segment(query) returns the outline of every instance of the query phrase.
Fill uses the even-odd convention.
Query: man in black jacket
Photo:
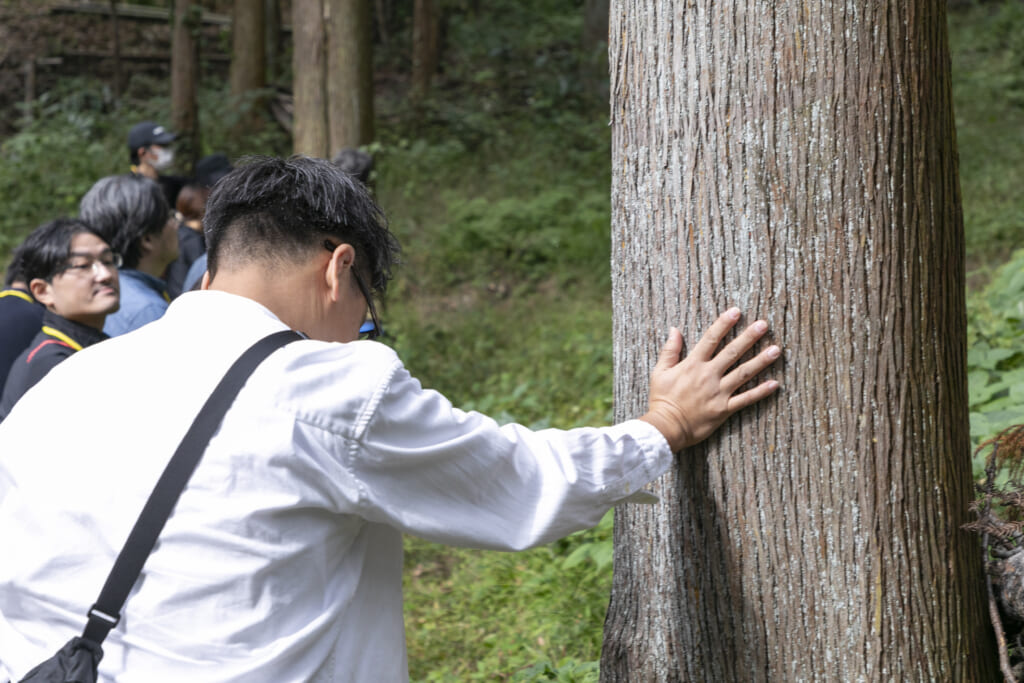
[[[15,251],[5,275],[4,287],[0,292],[0,337],[0,392],[4,385],[11,367],[17,357],[31,341],[40,328],[44,309],[31,295],[22,267],[21,250],[20,245]]]
[[[118,269],[122,258],[90,227],[78,219],[58,219],[35,229],[20,247],[23,271],[32,294],[45,308],[41,328],[35,337],[13,363],[0,399],[0,420],[5,418],[19,399],[56,365],[78,350],[107,338],[102,329],[106,316],[119,308],[119,292]]]

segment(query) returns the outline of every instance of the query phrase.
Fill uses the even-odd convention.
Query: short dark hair
[[[373,169],[373,157],[368,153],[355,148],[343,148],[332,158],[332,163],[356,178],[365,185],[369,184],[370,175]]]
[[[21,244],[13,250],[8,266],[7,266],[5,273],[4,287],[11,287],[15,282],[22,281],[27,282],[24,272],[24,265],[22,255],[23,250]]]
[[[26,282],[39,278],[49,281],[64,267],[70,256],[72,239],[76,235],[82,233],[91,233],[103,239],[101,234],[84,221],[74,218],[59,218],[39,226],[30,233],[18,249],[22,273]]]
[[[132,174],[125,174],[105,177],[96,182],[80,202],[80,217],[94,227],[113,250],[122,256],[125,268],[137,268],[141,255],[141,241],[144,236],[162,231],[170,215],[168,203],[160,186],[148,178]]]
[[[356,265],[379,294],[384,294],[400,252],[398,241],[388,228],[385,216],[363,185],[329,161],[302,156],[293,156],[287,159],[257,156],[241,160],[239,166],[220,180],[211,193],[203,220],[208,252],[208,271],[213,278],[221,263],[252,259],[297,261],[307,258],[310,250],[323,250],[324,241],[329,238],[352,245],[356,252]]]
[[[176,201],[176,208],[185,220],[201,220],[204,214],[206,202],[210,192],[209,188],[194,184],[187,184],[179,191]]]

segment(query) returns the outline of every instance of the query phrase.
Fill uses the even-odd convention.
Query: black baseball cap
[[[207,156],[200,160],[196,165],[195,169],[197,182],[203,187],[210,188],[225,175],[234,169],[225,153],[216,153]]]
[[[166,145],[176,140],[177,134],[167,130],[163,126],[151,121],[144,121],[133,126],[129,131],[127,141],[129,150],[133,152],[141,147],[147,147],[151,145]]]

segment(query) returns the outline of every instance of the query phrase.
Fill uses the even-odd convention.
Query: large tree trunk
[[[648,373],[670,325],[678,324],[691,344],[720,311],[733,304],[769,322],[786,360],[769,373],[783,382],[779,396],[739,415],[705,444],[681,454],[676,468],[653,486],[661,504],[623,507],[616,516],[615,575],[602,659],[604,681],[998,681],[995,653],[984,612],[978,543],[961,529],[972,494],[965,369],[964,253],[944,3],[925,0],[783,3],[754,0],[618,0],[612,6],[610,39],[613,135],[613,278],[617,418],[644,413]]]
[[[254,90],[262,89],[265,85],[265,33],[264,0],[235,0],[232,28],[232,57],[229,75],[231,94],[236,97],[245,95]]]
[[[413,28],[411,93],[414,100],[421,100],[429,91],[433,77],[438,67],[439,57],[440,11],[437,0],[415,0],[414,5]]]
[[[324,158],[329,156],[326,102],[326,66],[325,37],[323,29],[324,8],[322,0],[293,0],[292,9],[293,45],[293,88],[294,92],[293,141],[295,153]]]
[[[200,7],[189,0],[174,0],[174,24],[172,40],[171,89],[171,128],[179,134],[176,143],[178,158],[186,163],[184,169],[190,175],[201,153],[201,146],[198,107],[199,53],[196,37],[199,26]]]
[[[369,0],[324,0],[328,8],[326,23],[327,33],[327,112],[329,136],[329,153],[333,154],[343,148],[356,147],[372,142],[374,135],[373,80],[372,59],[372,37],[373,33]]]

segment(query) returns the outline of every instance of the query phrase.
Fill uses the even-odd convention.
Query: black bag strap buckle
[[[120,614],[111,615],[99,608],[97,602],[89,610],[87,614],[88,621],[83,631],[82,638],[98,645],[102,643],[108,634],[120,621]]]
[[[113,629],[120,622],[120,614],[112,616],[104,612],[98,608],[97,604],[94,604],[89,610],[87,614],[89,619],[97,619],[107,623],[108,624],[107,629]]]

